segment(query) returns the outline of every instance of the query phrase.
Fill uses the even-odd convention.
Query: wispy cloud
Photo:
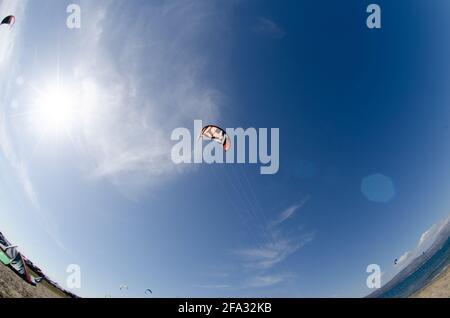
[[[290,220],[299,209],[309,200],[309,195],[298,204],[293,205],[289,208],[279,213],[276,219],[267,226],[266,232],[267,240],[263,243],[256,246],[238,249],[233,251],[233,254],[237,256],[239,266],[244,269],[245,276],[240,282],[234,286],[237,288],[265,288],[284,283],[295,275],[278,272],[277,266],[287,260],[287,259],[313,240],[315,236],[315,231],[303,232],[293,234],[289,234],[284,230],[283,225]]]
[[[274,236],[274,240],[267,243],[260,247],[244,249],[236,251],[236,254],[242,258],[246,267],[258,269],[268,269],[282,262],[291,255],[295,253],[308,243],[312,241],[314,237],[314,233],[308,233],[297,237],[284,238],[279,235]]]
[[[293,205],[288,208],[280,213],[278,218],[270,224],[270,228],[278,225],[284,222],[294,216],[296,212],[302,208],[309,200],[311,196],[307,196],[298,204]]]
[[[400,256],[397,260],[396,268],[401,268],[405,267],[414,259],[419,256],[431,246],[436,239],[438,235],[441,231],[450,221],[450,217],[449,217],[433,225],[428,229],[422,233],[416,246],[413,250],[406,252]]]
[[[404,267],[407,262],[411,260],[414,254],[413,252],[409,251],[408,251],[403,254],[397,259],[397,264],[394,266],[399,267]]]
[[[39,210],[40,208],[38,197],[36,191],[29,175],[27,166],[25,162],[19,160],[13,148],[9,137],[6,131],[5,126],[4,119],[4,115],[0,114],[0,151],[3,156],[16,173],[18,180],[24,192],[30,203],[35,209]]]
[[[23,17],[16,22],[13,30],[7,27],[0,28],[1,41],[0,42],[0,64],[2,87],[2,100],[6,101],[9,91],[10,73],[11,65],[13,64],[11,60],[12,54],[16,45],[17,38],[20,33],[22,22],[24,18],[24,14],[28,1],[8,0],[2,0],[0,3],[0,18],[9,15],[15,15]],[[28,172],[27,163],[19,158],[14,148],[7,130],[6,113],[5,105],[0,110],[0,152],[16,173],[19,182],[26,196],[34,208],[39,209],[39,204],[38,197]]]
[[[62,242],[55,233],[56,231],[56,225],[52,222],[41,208],[38,195],[36,191],[35,187],[29,174],[27,164],[19,159],[13,147],[5,129],[4,117],[0,112],[0,155],[4,157],[9,165],[15,173],[18,182],[22,189],[24,194],[34,211],[37,222],[41,227],[52,239],[58,246],[68,254],[70,253]]]
[[[245,288],[265,288],[280,284],[286,281],[286,279],[292,278],[292,275],[286,275],[278,274],[276,275],[267,275],[250,277],[243,285],[242,287]]]
[[[259,274],[250,274],[246,277],[238,282],[234,284],[211,284],[197,285],[193,287],[204,289],[227,290],[248,289],[255,289],[268,288],[285,282],[290,279],[294,278],[295,276],[291,274],[268,274],[263,273]]]
[[[218,284],[214,285],[214,284],[212,285],[200,285],[196,286],[196,287],[204,289],[226,289],[231,288],[231,286],[226,284]]]
[[[242,258],[246,267],[261,269],[268,269],[282,262],[291,255],[295,253],[307,244],[313,240],[315,233],[311,232],[302,233],[294,235],[287,235],[282,227],[282,225],[293,217],[309,200],[311,196],[307,196],[299,203],[293,205],[279,213],[275,220],[269,223],[267,230],[269,239],[263,244],[257,247],[242,249],[234,252]]]
[[[54,223],[49,219],[47,214],[42,210],[39,198],[38,193],[29,172],[29,162],[20,156],[16,148],[10,133],[7,119],[8,103],[4,103],[10,98],[11,92],[11,88],[16,82],[14,75],[16,68],[14,67],[17,63],[14,53],[20,43],[22,35],[22,27],[23,23],[26,19],[26,11],[28,4],[28,0],[0,0],[0,18],[9,15],[15,15],[17,19],[13,29],[6,27],[0,28],[0,84],[1,97],[3,102],[0,108],[0,156],[11,169],[16,177],[15,179],[22,189],[24,196],[28,201],[36,218],[36,222],[49,236],[54,242],[59,247],[69,254],[70,253],[55,233],[57,228]]]
[[[88,173],[92,178],[106,178],[121,188],[159,183],[163,180],[179,172],[180,167],[175,168],[170,158],[171,143],[170,134],[175,127],[191,127],[195,118],[213,122],[218,116],[223,95],[208,83],[201,80],[201,75],[210,57],[203,48],[206,44],[205,30],[220,28],[219,10],[213,2],[167,1],[160,5],[130,6],[131,12],[123,13],[123,3],[119,6],[109,5],[107,10],[100,5],[86,2],[83,6],[88,8],[96,18],[84,24],[80,39],[83,49],[77,53],[74,71],[74,82],[82,83],[82,95],[87,97],[84,104],[92,109],[92,116],[84,123],[82,139],[79,143],[84,151]],[[133,16],[134,20],[130,23],[129,19],[121,19],[122,15]]]
[[[307,244],[313,241],[315,235],[315,231],[300,231],[293,234],[289,234],[284,230],[283,225],[287,222],[292,219],[293,215],[309,200],[309,195],[298,204],[293,205],[289,208],[279,213],[274,221],[269,223],[264,231],[265,240],[259,244],[233,250],[231,254],[235,256],[237,263],[233,263],[233,266],[229,267],[225,275],[215,276],[214,284],[205,284],[204,287],[230,288],[239,289],[258,289],[269,288],[273,286],[282,284],[295,277],[295,273],[284,273],[276,266],[281,264]],[[216,278],[222,278],[218,284]]]
[[[450,216],[448,218],[440,222],[435,224],[422,234],[420,238],[418,243],[417,248],[422,250],[427,248],[433,243],[437,236],[450,220]]]
[[[21,22],[20,20],[16,22],[13,33],[9,27],[3,26],[0,29],[0,34],[1,38],[0,45],[0,67],[8,65],[9,59],[14,50],[17,37],[20,31],[21,26]],[[24,16],[25,9],[29,0],[0,0],[0,15],[1,19],[9,15]]]
[[[273,21],[270,19],[266,17],[259,17],[257,20],[257,24],[255,25],[253,29],[256,33],[269,36],[273,38],[279,39],[284,38],[285,34],[284,30],[280,27]]]
[[[33,184],[30,178],[26,165],[22,163],[21,163],[16,167],[17,171],[20,182],[28,199],[35,209],[40,210],[40,207],[38,197]]]
[[[241,289],[256,289],[267,288],[271,287],[275,285],[281,284],[290,279],[294,277],[294,275],[286,274],[263,274],[259,275],[250,275],[240,282],[233,285],[229,284],[213,284],[197,285],[193,287],[204,289],[208,289],[223,290],[230,289],[234,290]]]

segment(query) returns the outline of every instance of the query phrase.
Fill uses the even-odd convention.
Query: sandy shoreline
[[[439,276],[421,290],[412,295],[411,298],[450,298],[450,266],[448,266]]]

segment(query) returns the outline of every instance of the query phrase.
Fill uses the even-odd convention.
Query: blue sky
[[[366,285],[368,264],[380,264],[385,281],[402,267],[393,268],[393,259],[401,258],[403,266],[431,240],[441,221],[448,216],[449,156],[449,94],[446,85],[449,79],[448,15],[450,8],[446,1],[377,1],[382,8],[382,30],[366,29],[366,1],[256,1],[81,1],[82,28],[74,31],[66,27],[68,1],[4,1],[0,1],[0,14],[18,16],[14,29],[0,29],[0,199],[1,231],[55,280],[65,285],[68,264],[80,264],[82,272],[82,289],[73,291],[86,297],[143,297],[146,288],[152,288],[156,297],[238,296],[295,297],[339,297],[362,296],[370,292]],[[280,128],[280,171],[275,175],[260,175],[256,165],[174,165],[170,159],[172,130],[178,127],[192,128],[196,118],[225,127]],[[63,127],[54,127],[48,113],[44,118],[39,110],[57,90],[65,93],[77,107]],[[128,284],[129,291],[119,291],[120,284]]]

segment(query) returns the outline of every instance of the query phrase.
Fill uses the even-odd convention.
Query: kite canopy
[[[200,136],[200,138],[205,138],[207,139],[216,141],[223,145],[223,150],[228,151],[229,150],[231,145],[231,141],[229,137],[223,129],[217,126],[212,125],[208,125],[202,129]]]
[[[0,247],[3,251],[4,250],[8,247],[11,246],[10,242],[5,238],[1,232],[0,233]]]
[[[4,252],[0,250],[0,262],[7,266],[8,265],[12,262],[11,261],[9,257],[5,254],[4,253]]]
[[[30,284],[34,286],[38,283],[42,281],[42,278],[37,278],[30,275],[28,268],[26,264],[26,260],[23,256],[18,250],[16,246],[11,245],[9,241],[4,237],[2,233],[0,233],[0,249],[1,255],[0,259],[3,264],[8,265],[21,277]]]
[[[11,29],[14,24],[15,24],[15,20],[16,20],[15,16],[12,15],[5,17],[0,24],[1,25],[5,24],[10,25]]]
[[[152,290],[148,289],[146,289],[145,294],[152,294]]]
[[[3,250],[5,254],[10,260],[9,266],[20,276],[27,282],[35,287],[37,283],[41,282],[42,279],[31,276],[27,267],[26,262],[22,254],[17,250],[17,246],[10,246]]]

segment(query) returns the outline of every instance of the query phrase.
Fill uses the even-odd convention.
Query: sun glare
[[[48,83],[42,87],[36,86],[29,82],[30,93],[25,112],[18,112],[15,116],[25,118],[28,127],[36,142],[36,148],[45,143],[64,142],[68,141],[74,144],[80,140],[83,136],[84,131],[92,125],[96,126],[100,125],[96,113],[99,102],[96,83],[92,81],[73,82],[69,81],[63,82],[59,79],[54,82]]]
[[[68,90],[58,87],[53,87],[41,92],[34,106],[35,107],[33,120],[40,130],[43,130],[47,132],[59,133],[63,131],[69,131],[77,120],[76,97]]]

